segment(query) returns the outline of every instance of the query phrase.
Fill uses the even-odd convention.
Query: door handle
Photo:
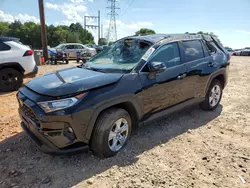
[[[209,62],[208,65],[208,67],[215,67],[216,65],[216,63]]]
[[[178,79],[182,79],[186,77],[188,75],[185,73],[183,74],[182,74],[177,77]]]

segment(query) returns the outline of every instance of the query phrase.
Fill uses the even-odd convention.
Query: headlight
[[[49,101],[43,102],[39,102],[38,104],[46,113],[55,111],[67,108],[72,106],[79,100],[75,97],[73,97],[71,98],[64,99],[58,100]]]

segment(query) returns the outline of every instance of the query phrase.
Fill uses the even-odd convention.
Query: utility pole
[[[98,11],[98,16],[84,16],[84,29],[86,30],[88,28],[94,29],[98,29],[98,42],[100,38],[100,33],[101,35],[100,31],[101,27],[100,26],[100,11]],[[91,25],[87,24],[87,20],[88,18],[97,19],[98,19],[98,25]],[[85,37],[85,43],[86,41],[86,35]]]
[[[103,23],[101,26],[101,38],[103,38]]]
[[[45,20],[44,9],[44,5],[43,0],[38,0],[39,8],[40,18],[41,34],[42,45],[43,53],[44,60],[47,61],[48,59],[47,41],[46,29]]]
[[[117,0],[108,0],[108,4],[110,1],[110,6],[106,8],[110,9],[110,13],[109,11],[108,16],[110,16],[109,28],[108,33],[108,39],[107,37],[108,42],[112,41],[113,42],[117,40],[117,35],[116,20],[116,16],[118,16],[118,14],[116,12],[117,9],[121,9],[117,6]]]

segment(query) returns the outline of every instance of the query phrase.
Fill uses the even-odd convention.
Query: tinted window
[[[206,46],[204,41],[202,41],[202,45],[205,57],[209,56],[210,54],[208,50],[207,46]]]
[[[80,45],[76,45],[76,49],[84,49],[84,47]]]
[[[216,51],[216,49],[211,43],[207,42],[206,41],[206,46],[210,54],[214,54]]]
[[[152,59],[149,61],[154,62],[152,61],[160,62],[164,62],[167,68],[172,67],[178,65],[180,65],[180,57],[179,48],[177,43],[172,43],[165,45],[161,47],[160,48],[154,55]]]
[[[11,49],[10,46],[9,46],[6,44],[2,42],[0,42],[0,51],[7,51]]]
[[[199,40],[195,40],[191,41],[183,41],[182,43],[184,48],[185,56],[185,62],[188,62],[200,59],[204,57],[204,55],[201,43]]]
[[[66,49],[75,49],[74,45],[68,45],[67,44]]]

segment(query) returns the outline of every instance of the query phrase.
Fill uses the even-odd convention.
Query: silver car
[[[61,44],[56,47],[55,48],[57,52],[60,51],[62,51],[66,53],[70,60],[71,59],[76,59],[77,55],[77,52],[84,52],[84,53],[86,52],[92,54],[92,56],[96,55],[96,50],[94,48],[90,48],[82,44],[78,43],[63,43],[65,44]]]

